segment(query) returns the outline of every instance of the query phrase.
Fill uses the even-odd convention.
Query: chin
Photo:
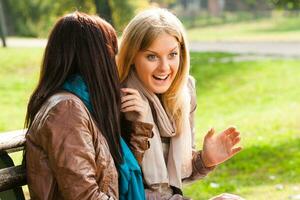
[[[164,94],[166,92],[168,92],[166,91],[170,88],[168,87],[169,88],[164,89],[166,88],[153,90],[155,94]]]

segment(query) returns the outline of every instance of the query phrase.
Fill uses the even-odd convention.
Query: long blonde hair
[[[184,119],[188,110],[187,111],[185,92],[184,92],[189,72],[190,60],[185,31],[182,24],[177,17],[167,10],[156,8],[158,9],[152,9],[146,10],[135,16],[129,23],[123,32],[118,55],[117,56],[117,62],[118,70],[121,82],[122,82],[126,79],[133,64],[133,61],[138,51],[148,48],[157,37],[162,33],[166,33],[176,38],[180,46],[180,62],[177,74],[169,89],[164,93],[162,95],[162,102],[168,114],[175,120],[177,130],[177,133],[180,133],[182,129],[182,121],[188,119]]]

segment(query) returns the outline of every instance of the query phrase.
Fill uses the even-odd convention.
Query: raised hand
[[[147,103],[144,102],[141,97],[138,91],[134,89],[130,88],[122,88],[121,91],[124,95],[121,98],[121,112],[124,112],[125,114],[126,119],[132,121],[138,121],[145,122],[145,118],[147,114],[148,110],[148,108]]]
[[[239,138],[240,133],[233,127],[230,127],[224,131],[219,134],[215,135],[215,131],[213,128],[209,130],[204,139],[203,147],[202,156],[203,161],[206,167],[211,167],[219,164],[222,163],[230,158],[240,151],[243,148],[239,147],[234,147],[240,140],[240,136]]]

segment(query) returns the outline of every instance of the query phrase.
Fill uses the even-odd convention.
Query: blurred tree
[[[183,8],[186,9],[187,9],[188,4],[188,0],[180,0],[180,2]]]
[[[300,1],[298,0],[269,0],[278,8],[289,10],[294,10],[294,11],[298,10],[299,12],[300,6]]]
[[[111,0],[111,5],[110,3],[113,13],[112,11],[112,15],[115,27],[118,33],[123,30],[126,25],[135,14],[141,10],[146,8],[150,5],[149,4],[148,0],[141,0],[137,1],[133,0]]]
[[[94,0],[97,12],[97,14],[103,18],[114,26],[114,24],[112,16],[112,11],[111,6],[109,2],[109,0]]]
[[[267,0],[269,1],[263,0],[241,0],[229,1],[227,0],[225,3],[225,10],[230,11],[250,11],[265,10],[263,11],[272,9],[273,5],[270,1],[273,1],[271,0]]]
[[[26,36],[38,36],[38,30],[44,30],[45,26],[45,17],[50,11],[51,6],[48,1],[38,0],[33,0],[29,2],[25,1],[11,0],[3,0],[4,11],[7,18],[8,30],[8,34],[18,34]]]
[[[215,16],[220,16],[222,12],[223,8],[224,0],[208,0],[208,10],[210,15]]]
[[[57,19],[57,17],[62,15],[73,11],[78,10],[90,13],[95,13],[95,8],[93,0],[88,1],[82,0],[58,0],[54,1],[50,0],[25,0],[21,1],[17,0],[3,0],[4,5],[4,11],[7,18],[8,30],[8,34],[12,35],[16,35],[34,37],[42,36],[43,37],[47,36],[49,30]]]
[[[148,1],[151,3],[155,3],[159,5],[160,7],[169,8],[173,7],[177,2],[178,0],[153,0]],[[184,4],[189,0],[179,0],[179,1],[181,2],[180,3]]]
[[[48,35],[50,29],[57,19],[57,17],[77,10],[83,12],[94,14],[98,13],[101,17],[105,18],[108,22],[112,23],[117,30],[121,31],[131,18],[141,9],[149,6],[148,0],[141,0],[137,1],[133,0],[58,0],[54,1],[50,0],[0,0],[3,1],[4,13],[5,14],[7,23],[7,31],[9,35],[14,35],[36,37],[44,37]]]
[[[3,9],[2,0],[0,0],[0,34],[2,42],[3,47],[6,47],[6,37],[5,39],[6,33],[5,17]]]

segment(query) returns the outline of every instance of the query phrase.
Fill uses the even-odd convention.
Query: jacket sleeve
[[[42,129],[42,134],[46,134],[48,140],[47,144],[43,144],[43,147],[48,157],[50,167],[52,170],[57,182],[59,190],[63,196],[64,199],[81,200],[85,200],[89,199],[96,200],[103,200],[112,199],[98,189],[99,187],[96,181],[96,172],[95,149],[93,144],[92,135],[89,128],[90,126],[90,118],[83,106],[73,100],[65,100],[60,102],[50,110]]]
[[[150,148],[150,146],[149,139],[153,137],[153,133],[152,131],[153,125],[149,123],[136,121],[134,122],[127,120],[123,116],[122,120],[122,124],[121,126],[123,135],[128,145],[135,156],[139,164],[140,165],[141,165],[145,151]]]
[[[201,155],[201,151],[196,151],[195,138],[195,132],[194,123],[195,113],[197,105],[196,95],[195,80],[192,76],[189,76],[188,85],[189,92],[191,97],[190,108],[190,114],[189,118],[191,130],[192,138],[192,147],[193,151],[192,166],[193,168],[191,176],[185,179],[184,178],[184,182],[188,182],[200,179],[204,177],[216,167],[211,167],[207,168],[204,164]]]
[[[184,183],[187,183],[195,181],[205,177],[206,176],[213,170],[215,169],[215,166],[211,167],[206,167],[203,162],[203,160],[201,156],[201,151],[193,151],[192,168],[192,173],[190,177],[183,179]]]

